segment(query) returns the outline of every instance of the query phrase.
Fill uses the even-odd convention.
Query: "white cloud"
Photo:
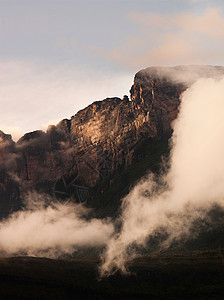
[[[102,275],[108,275],[119,269],[126,272],[125,264],[135,257],[136,246],[145,246],[149,238],[161,234],[165,237],[160,246],[169,247],[172,242],[182,238],[192,238],[191,227],[196,220],[206,218],[206,214],[213,205],[219,205],[224,208],[224,162],[223,158],[224,148],[224,121],[223,117],[224,105],[223,97],[224,93],[224,80],[203,79],[199,81],[184,93],[178,118],[174,125],[173,148],[171,152],[170,167],[169,171],[165,177],[161,178],[162,188],[158,186],[152,175],[145,179],[135,186],[131,192],[123,201],[120,230],[108,242],[106,251],[103,256]],[[197,234],[198,225],[195,229]]]
[[[86,220],[89,211],[81,205],[70,203],[53,203],[51,199],[47,199],[47,196],[40,195],[34,193],[27,195],[27,209],[15,213],[0,223],[0,251],[1,255],[25,255],[52,257],[57,257],[64,253],[71,254],[81,247],[97,247],[105,244],[113,231],[113,225],[107,220],[100,220],[96,219]],[[46,203],[51,200],[51,205]]]

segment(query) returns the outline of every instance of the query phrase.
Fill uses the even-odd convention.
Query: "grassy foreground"
[[[159,256],[138,258],[128,266],[132,274],[128,275],[122,275],[118,273],[110,277],[99,280],[98,275],[98,259],[83,259],[55,260],[43,258],[24,257],[0,258],[0,299],[198,299],[224,299],[224,263],[222,255],[215,251],[209,251],[205,252],[177,253],[172,255],[164,254]]]

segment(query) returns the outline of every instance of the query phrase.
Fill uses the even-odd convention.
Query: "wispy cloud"
[[[224,176],[223,154],[224,148],[224,139],[222,133],[224,129],[223,113],[224,105],[223,99],[224,87],[224,80],[201,79],[183,94],[182,101],[178,118],[175,122],[170,161],[170,167],[167,174],[158,181],[152,174],[136,185],[123,201],[120,230],[109,241],[103,257],[102,274],[107,275],[113,273],[117,268],[126,273],[126,262],[135,257],[137,248],[145,247],[150,251],[147,247],[147,242],[154,237],[160,238],[160,248],[169,247],[173,241],[195,237],[200,230],[201,221],[211,222],[207,214],[214,205],[224,209],[224,190],[223,186]],[[199,221],[196,226],[194,221]]]
[[[190,0],[191,3],[206,2],[210,0]]]
[[[152,65],[194,64],[207,64],[214,63],[215,60],[220,61],[224,58],[223,40],[224,34],[224,19],[220,10],[213,8],[209,8],[200,14],[193,13],[173,14],[168,15],[162,14],[132,12],[128,17],[130,21],[136,24],[138,30],[136,35],[127,37],[123,44],[111,50],[99,48],[92,49],[99,55],[102,55],[108,59],[133,68],[140,68]]]

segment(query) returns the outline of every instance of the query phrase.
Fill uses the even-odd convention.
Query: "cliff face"
[[[171,125],[172,121],[176,118],[180,101],[179,96],[184,89],[183,85],[177,84],[171,84],[167,82],[152,78],[140,72],[136,75],[134,83],[131,89],[131,102],[126,95],[122,100],[118,98],[109,98],[102,101],[95,102],[83,110],[79,112],[69,120],[64,120],[58,124],[57,128],[63,128],[71,140],[70,140],[80,177],[87,187],[96,185],[98,181],[111,176],[121,168],[124,168],[131,164],[134,151],[136,146],[141,142],[147,139],[160,140],[169,138],[172,132]]]
[[[13,198],[15,203],[21,195],[31,189],[41,189],[51,193],[55,181],[66,174],[77,178],[79,185],[94,187],[101,182],[113,180],[113,176],[132,164],[133,156],[139,144],[149,140],[155,141],[168,140],[172,133],[172,122],[177,116],[181,93],[200,76],[211,77],[224,74],[224,67],[206,67],[149,68],[136,73],[130,92],[130,101],[127,95],[123,99],[117,98],[108,98],[102,101],[97,101],[80,111],[69,120],[64,119],[56,126],[49,127],[47,132],[37,131],[27,134],[15,144],[11,139],[11,137],[0,132],[0,149],[1,171],[0,195],[1,199]],[[14,190],[11,194],[7,192]],[[14,187],[9,187],[10,183]]]

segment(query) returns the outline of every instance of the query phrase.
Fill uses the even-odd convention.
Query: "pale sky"
[[[170,66],[180,64],[204,64],[223,65],[224,57],[224,0],[100,0],[0,0],[0,101],[1,105],[0,116],[0,129],[7,133],[12,133],[15,139],[25,132],[38,129],[45,129],[48,124],[55,124],[63,118],[69,118],[78,111],[94,101],[115,96],[121,97],[125,94],[129,95],[129,90],[133,82],[134,74],[141,69],[154,65]]]

